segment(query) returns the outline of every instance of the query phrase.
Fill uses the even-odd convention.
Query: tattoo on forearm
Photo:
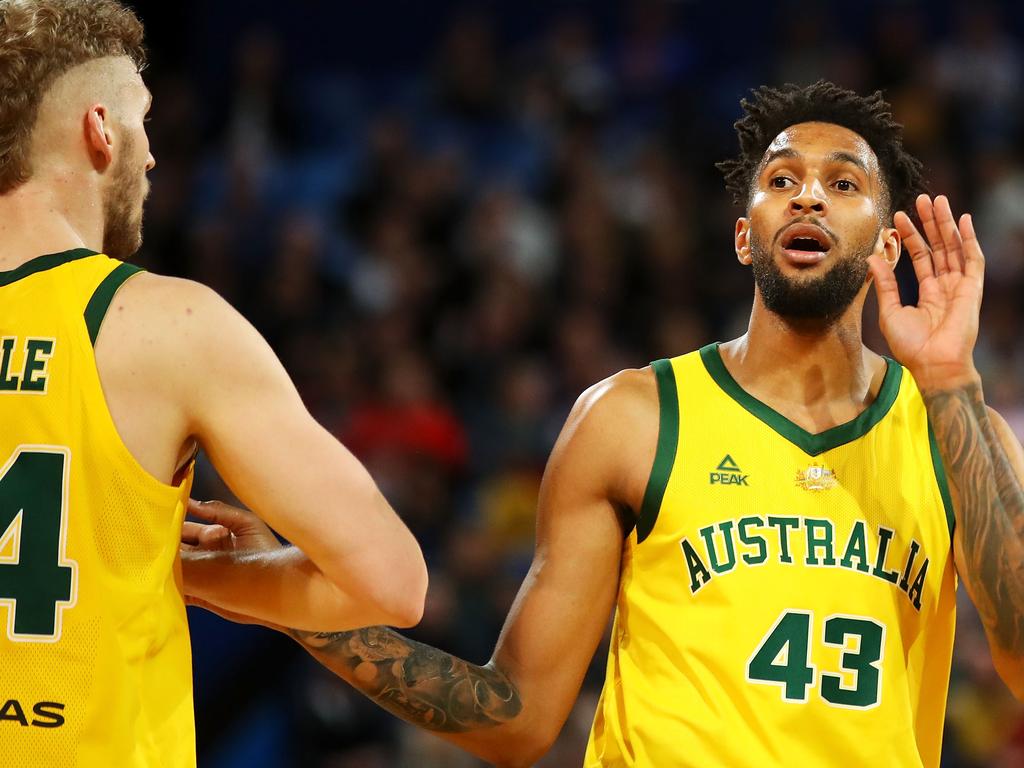
[[[460,733],[501,724],[514,718],[522,709],[518,691],[505,675],[491,666],[477,666],[434,648],[408,639],[385,627],[371,627],[352,631],[324,633],[291,632],[293,636],[312,654],[367,696],[392,713],[414,724],[439,732]]]
[[[1007,652],[1024,655],[1024,493],[990,420],[984,403],[980,383],[961,389],[937,392],[924,396],[954,496],[957,500],[957,514],[966,562],[963,574],[989,636]]]

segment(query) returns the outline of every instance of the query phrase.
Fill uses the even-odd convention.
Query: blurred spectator
[[[239,152],[250,158],[263,159],[292,148],[296,140],[295,113],[289,97],[290,92],[283,79],[281,51],[281,41],[271,28],[251,28],[244,32],[235,50],[235,79],[228,90],[229,96],[221,105],[222,111],[217,115],[214,129],[218,144],[227,147],[230,152]]]

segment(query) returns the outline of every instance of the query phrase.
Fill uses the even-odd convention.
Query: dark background
[[[155,96],[150,133],[156,160],[141,263],[156,271],[195,278],[214,287],[240,309],[275,346],[313,413],[363,459],[424,548],[432,572],[426,617],[414,636],[477,662],[486,661],[530,557],[535,496],[545,457],[573,400],[586,386],[624,367],[635,367],[743,332],[751,299],[751,277],[733,256],[732,233],[736,215],[712,163],[734,153],[738,100],[756,85],[829,79],[862,91],[884,88],[935,191],[950,194],[955,211],[973,211],[989,268],[977,358],[989,401],[1024,435],[1024,314],[1023,15],[1013,4],[893,3],[501,2],[134,2],[147,26],[152,62],[145,76]],[[478,763],[382,713],[308,660],[297,646],[265,629],[235,626],[197,610],[192,617],[200,766],[467,767]],[[973,611],[963,603],[946,733],[946,766],[1024,766],[1024,715],[996,678]],[[560,742],[541,766],[578,766],[603,674],[602,648]],[[206,464],[195,487],[197,497],[231,498]],[[870,345],[885,351],[869,304],[865,326]],[[911,297],[914,285],[903,263],[900,278]]]

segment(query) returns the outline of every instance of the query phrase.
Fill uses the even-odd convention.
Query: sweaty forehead
[[[767,148],[764,159],[781,151],[794,152],[808,160],[821,159],[839,154],[855,156],[874,176],[878,174],[878,163],[876,155],[866,140],[857,133],[845,127],[836,124],[823,122],[807,122],[793,125],[780,132]]]

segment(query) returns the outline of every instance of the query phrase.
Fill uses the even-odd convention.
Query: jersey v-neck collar
[[[61,252],[39,256],[28,261],[16,268],[5,272],[0,271],[0,287],[6,286],[31,275],[57,267],[69,262],[97,254],[97,252],[87,248],[77,248]]]
[[[897,397],[902,379],[902,366],[893,359],[886,357],[887,369],[877,397],[863,412],[853,419],[820,433],[811,433],[793,422],[744,390],[727,369],[719,351],[720,341],[704,346],[699,351],[702,361],[710,376],[721,389],[741,406],[784,438],[812,457],[855,440],[867,434],[890,410]]]

